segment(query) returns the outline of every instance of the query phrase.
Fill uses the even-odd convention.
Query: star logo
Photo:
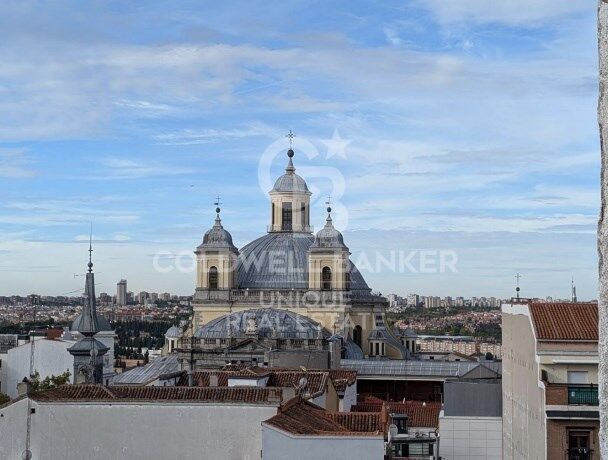
[[[345,151],[347,146],[352,141],[341,138],[341,136],[336,128],[331,139],[320,140],[327,146],[327,160],[334,156],[338,156],[346,160],[346,153]]]

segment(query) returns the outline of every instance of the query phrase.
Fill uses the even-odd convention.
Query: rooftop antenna
[[[92,239],[93,225],[91,221],[90,228],[90,244],[88,252],[89,252],[89,256],[88,271],[90,274],[92,271],[93,264],[92,261],[92,251],[93,253],[92,244]]]
[[[575,281],[572,275],[571,284],[571,301],[574,303],[578,302],[577,301],[577,297]]]
[[[518,272],[515,276],[516,280],[516,298],[519,299],[520,299],[520,288],[519,284],[520,278],[523,276],[519,273]]]

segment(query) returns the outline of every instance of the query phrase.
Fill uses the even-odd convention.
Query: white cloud
[[[471,22],[476,23],[499,23],[511,26],[537,26],[553,20],[570,16],[577,13],[594,10],[596,6],[593,2],[581,0],[566,1],[540,0],[510,0],[502,1],[480,0],[418,0],[417,4],[430,10],[441,23]]]
[[[31,162],[27,156],[25,149],[13,148],[0,148],[0,177],[17,179],[31,178],[37,174],[30,164]]]

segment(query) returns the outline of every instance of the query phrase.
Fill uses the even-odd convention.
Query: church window
[[[345,289],[347,290],[351,290],[351,276],[349,272],[347,272],[345,276]]]
[[[377,357],[380,353],[379,347],[379,343],[377,341],[375,344],[375,354]]]
[[[282,204],[282,230],[285,231],[291,231],[292,229],[292,204],[291,202],[287,202]]]
[[[360,325],[356,325],[353,331],[353,341],[360,347],[361,347],[362,337],[362,328]]]
[[[326,266],[322,270],[322,282],[321,284],[322,290],[331,290],[332,286],[332,273],[331,268]]]
[[[301,216],[302,226],[306,227],[307,225],[308,227],[308,219],[307,208],[305,203],[302,203],[301,208]]]
[[[217,267],[213,266],[209,269],[208,279],[209,289],[218,289],[218,272]]]
[[[272,226],[276,225],[275,224],[275,204],[273,201],[271,211]]]

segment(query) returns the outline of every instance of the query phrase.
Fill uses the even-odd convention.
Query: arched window
[[[208,277],[208,281],[209,289],[214,289],[214,290],[218,289],[218,271],[216,267],[212,266],[209,270]]]
[[[322,268],[321,285],[322,290],[331,290],[332,286],[332,273],[331,268],[327,267]]]
[[[361,349],[362,343],[362,328],[360,325],[356,325],[353,331],[353,340]]]
[[[350,291],[351,289],[351,276],[350,272],[346,272],[345,277],[345,290]]]

